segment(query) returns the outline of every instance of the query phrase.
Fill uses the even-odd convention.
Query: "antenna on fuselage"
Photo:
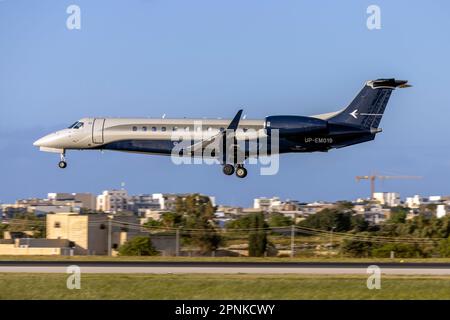
[[[166,115],[166,114],[165,112],[162,116],[162,119],[165,119]]]

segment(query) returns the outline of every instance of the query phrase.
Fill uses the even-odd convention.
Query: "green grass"
[[[66,288],[67,274],[35,274],[1,273],[0,278],[0,299],[450,299],[450,277],[382,276],[381,290],[369,290],[366,286],[366,276],[344,276],[272,275],[228,275],[183,274],[179,275],[103,274],[82,274],[81,279],[81,290],[70,290]]]

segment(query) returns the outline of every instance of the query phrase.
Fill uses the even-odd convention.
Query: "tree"
[[[177,212],[166,212],[168,213],[163,213],[161,216],[161,225],[170,228],[172,228],[180,226],[182,224],[183,220],[182,214],[181,214]]]
[[[373,257],[386,258],[390,257],[391,252],[395,252],[395,257],[403,258],[420,257],[424,256],[422,252],[417,245],[402,243],[387,243],[376,247],[372,248],[371,254]]]
[[[343,200],[336,202],[336,209],[340,211],[351,211],[353,208],[353,203],[349,201]]]
[[[287,217],[280,213],[274,213],[269,216],[269,220],[268,223],[270,227],[285,227],[290,226],[293,224],[293,220],[289,217]]]
[[[353,215],[351,218],[351,222],[352,230],[356,231],[357,232],[363,232],[368,230],[369,229],[369,225],[368,221],[366,221],[363,215],[358,215],[360,214],[356,215]]]
[[[450,237],[448,237],[448,238],[441,241],[439,247],[439,252],[441,257],[450,257]]]
[[[408,209],[407,208],[399,207],[393,207],[395,208],[391,208],[391,214],[390,216],[389,223],[395,223],[393,224],[401,223],[405,223],[408,211]]]
[[[246,215],[236,219],[232,220],[227,222],[225,226],[228,229],[249,229],[251,224],[251,217],[250,215]]]
[[[267,237],[266,230],[263,229],[267,227],[267,225],[264,220],[264,215],[261,213],[257,213],[249,215],[250,223],[250,228],[255,230],[250,231],[249,235],[248,244],[248,255],[254,257],[259,257],[263,256],[267,249]]]
[[[183,225],[188,229],[192,229],[191,233],[185,237],[188,243],[191,243],[199,247],[201,253],[208,253],[217,249],[221,242],[221,237],[216,231],[213,222],[214,214],[215,210],[211,203],[209,197],[197,194],[193,194],[185,197],[178,197],[176,201],[175,214],[179,215],[183,217]]]
[[[345,212],[335,209],[331,209],[327,208],[320,211],[313,215],[311,215],[304,220],[299,223],[300,226],[306,227],[314,229],[319,229],[329,231],[333,230],[337,232],[343,232],[351,230],[352,228],[351,218],[352,214],[351,212]]]
[[[119,256],[150,256],[157,255],[158,253],[152,244],[150,237],[146,236],[137,236],[128,241],[122,245],[119,249]]]
[[[372,246],[372,243],[367,241],[353,240],[349,240],[347,239],[343,241],[341,248],[342,253],[347,256],[354,257],[369,257]]]
[[[153,219],[154,218],[148,218],[147,222],[142,225],[145,227],[160,227],[164,224],[161,221]]]
[[[22,213],[20,214],[16,214],[14,218],[14,223],[10,223],[7,228],[3,229],[6,231],[16,232],[33,231],[33,233],[31,237],[36,238],[44,238],[46,235],[46,217],[39,217],[31,213]]]

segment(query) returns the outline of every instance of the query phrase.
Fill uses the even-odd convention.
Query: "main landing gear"
[[[63,169],[67,167],[67,163],[65,157],[65,153],[61,153],[60,158],[60,162],[58,164],[59,168]]]
[[[238,178],[245,178],[247,175],[247,171],[243,165],[241,164],[236,165],[236,167],[230,164],[225,164],[223,167],[223,173],[226,175],[232,175],[234,172]]]

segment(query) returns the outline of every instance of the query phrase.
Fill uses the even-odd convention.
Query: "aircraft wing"
[[[235,133],[238,127],[241,117],[243,111],[241,108],[237,113],[232,120],[226,130],[222,131],[215,135],[207,139],[198,142],[194,144],[188,148],[186,150],[188,154],[193,154],[197,153],[201,154],[203,150],[215,142],[219,143],[221,138],[222,139],[231,133],[231,138],[235,138]]]

